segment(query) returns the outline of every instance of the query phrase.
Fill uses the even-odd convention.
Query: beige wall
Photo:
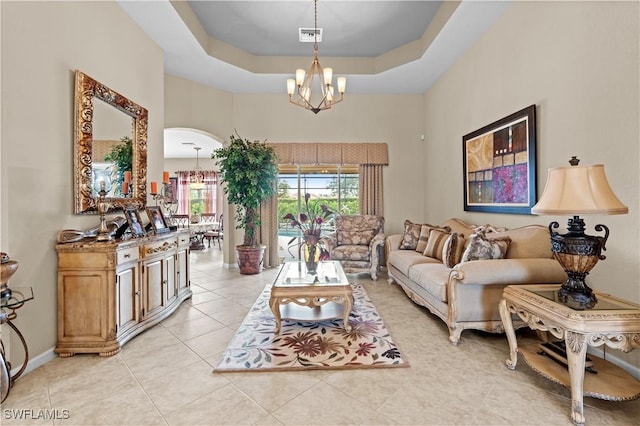
[[[490,223],[513,227],[533,222],[545,224],[557,219],[563,232],[568,218],[470,213],[463,212],[462,185],[462,135],[470,132],[531,104],[537,104],[538,196],[543,191],[548,168],[563,165],[574,154],[585,164],[604,163],[610,183],[619,197],[629,208],[629,214],[617,216],[584,216],[589,234],[595,234],[594,226],[599,223],[607,225],[611,232],[605,254],[607,259],[599,263],[587,279],[592,288],[640,303],[639,201],[639,74],[639,2],[513,2],[496,24],[425,94],[425,118],[427,149],[424,161],[427,166],[424,189],[426,193],[425,217],[437,221],[452,216],[459,216],[478,224]],[[632,354],[636,366],[640,365],[639,350]],[[443,191],[442,176],[447,176],[447,190]]]
[[[385,215],[388,219],[386,229],[400,230],[405,216],[422,218],[425,193],[406,183],[422,179],[424,143],[420,141],[420,134],[424,132],[423,123],[423,95],[348,95],[344,102],[316,115],[311,112],[290,104],[285,93],[274,95],[237,94],[233,95],[173,76],[166,76],[165,81],[165,91],[167,127],[187,127],[206,131],[225,139],[236,130],[243,138],[281,142],[387,142],[389,150],[390,165],[384,169]],[[233,263],[233,244],[228,226],[225,241],[225,264]],[[241,241],[242,230],[237,230],[234,241]],[[174,160],[167,160],[165,164],[171,169]],[[231,217],[230,212],[225,209],[225,217]]]
[[[10,286],[32,286],[36,298],[20,310],[16,323],[25,335],[32,358],[42,354],[55,346],[57,331],[56,255],[54,247],[57,232],[63,229],[86,229],[99,223],[97,216],[73,216],[72,180],[73,148],[73,88],[74,70],[78,69],[149,109],[148,159],[150,176],[161,176],[163,156],[163,53],[122,10],[115,2],[3,2],[0,6],[2,10],[2,154],[1,211],[2,232],[0,239],[0,248],[21,264]],[[17,350],[20,345],[13,341],[12,350]]]

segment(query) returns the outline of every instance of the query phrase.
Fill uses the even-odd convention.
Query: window
[[[281,219],[287,214],[299,212],[304,202],[305,193],[309,193],[313,202],[318,201],[322,204],[326,204],[330,209],[341,214],[359,214],[358,200],[359,180],[358,167],[342,165],[322,166],[281,165],[279,169],[278,192],[278,215],[280,223],[278,232],[278,236],[285,236],[294,237],[299,235],[297,230]],[[330,222],[327,226],[328,231],[333,230]]]
[[[217,212],[217,173],[209,171],[204,171],[204,187],[201,189],[194,189],[189,183],[189,172],[178,172],[178,192],[177,196],[178,200],[178,214],[198,215],[199,214],[213,214]]]

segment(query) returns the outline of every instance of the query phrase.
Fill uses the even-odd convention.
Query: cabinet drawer
[[[189,243],[190,238],[188,234],[178,235],[178,245],[181,246],[188,245]]]
[[[163,253],[168,251],[175,250],[178,245],[177,240],[174,236],[174,238],[169,238],[159,241],[146,244],[143,247],[143,256],[146,257],[154,254]]]
[[[117,265],[124,263],[137,260],[139,259],[139,247],[133,247],[117,251]]]

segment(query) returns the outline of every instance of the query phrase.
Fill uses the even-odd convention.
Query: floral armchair
[[[331,259],[339,261],[346,273],[369,272],[372,280],[376,280],[380,261],[379,257],[385,242],[384,229],[384,220],[383,216],[367,215],[342,215],[335,218],[336,232],[323,237],[320,241],[328,251]]]

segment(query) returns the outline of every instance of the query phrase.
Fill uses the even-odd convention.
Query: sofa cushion
[[[446,241],[450,234],[447,232],[435,229],[432,229],[429,234],[429,237],[427,241],[427,245],[423,253],[426,256],[437,259],[443,261],[443,249]]]
[[[331,253],[331,259],[340,261],[344,260],[363,261],[370,261],[370,254],[369,247],[364,245],[342,245],[335,247]]]
[[[475,232],[469,238],[469,243],[462,256],[462,262],[477,260],[500,259],[505,258],[511,239],[507,236],[499,237],[501,238],[487,237],[481,232]]]
[[[416,249],[417,252],[424,253],[425,249],[426,249],[429,236],[429,232],[433,229],[441,230],[442,231],[449,232],[451,228],[447,227],[443,227],[427,224],[422,224],[420,233]]]
[[[436,259],[432,259],[414,251],[404,250],[391,250],[388,255],[387,263],[398,269],[403,274],[407,276],[409,275],[409,269],[414,265],[424,263],[441,263]]]
[[[400,245],[399,249],[404,250],[415,250],[417,246],[419,238],[422,225],[413,223],[409,220],[405,220],[404,225],[403,237]]]
[[[446,267],[443,263],[437,262],[439,263],[425,263],[412,266],[409,270],[408,277],[417,284],[439,300],[446,303],[447,301],[447,284],[451,269]]]
[[[364,229],[342,230],[338,230],[336,234],[337,242],[338,245],[361,245],[368,246],[375,235],[377,231],[376,229],[370,229],[362,228]]]
[[[540,225],[530,225],[525,227],[516,228],[502,232],[487,234],[487,237],[494,238],[509,237],[511,240],[506,258],[512,259],[531,258],[552,258],[550,234],[547,227]]]
[[[461,262],[462,256],[465,249],[465,239],[463,234],[459,234],[454,232],[455,233],[451,233],[447,239],[443,248],[443,262],[447,267],[452,268],[457,264]]]

